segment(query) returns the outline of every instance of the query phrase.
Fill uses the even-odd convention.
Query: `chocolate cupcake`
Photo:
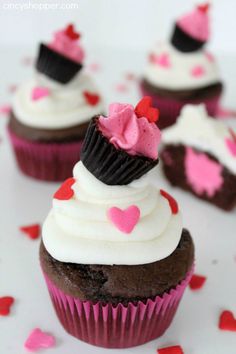
[[[163,134],[164,147],[162,153],[163,166],[165,175],[172,184],[190,192],[196,196],[213,204],[225,210],[232,210],[236,205],[236,133],[223,122],[216,121],[207,115],[204,105],[196,106],[189,105],[184,107],[178,120],[176,125],[165,130]]]
[[[38,58],[36,62],[36,71],[33,78],[21,85],[15,94],[12,110],[8,127],[9,133],[19,167],[23,173],[38,179],[55,181],[63,180],[71,175],[74,164],[79,160],[82,143],[91,117],[104,111],[102,99],[90,76],[81,70],[84,57],[84,52],[80,44],[79,34],[75,32],[73,26],[69,25],[66,29],[55,33],[55,39],[47,46],[47,55],[40,49]],[[75,64],[77,69],[72,71]]]
[[[174,124],[179,114],[182,107],[186,104],[197,104],[204,103],[208,112],[211,116],[216,116],[218,111],[219,103],[223,88],[218,69],[214,56],[208,51],[204,49],[205,45],[209,38],[209,20],[208,11],[209,5],[199,5],[194,11],[180,18],[175,25],[169,43],[160,43],[154,47],[149,56],[148,64],[141,82],[141,90],[142,94],[151,96],[155,105],[160,108],[162,114],[159,124],[161,129]]]
[[[194,246],[189,232],[183,228],[181,215],[177,202],[166,192],[154,186],[148,169],[138,178],[134,177],[131,183],[120,185],[109,185],[100,180],[100,172],[95,176],[91,166],[93,159],[108,167],[109,163],[105,156],[100,160],[100,151],[104,146],[104,139],[92,150],[84,149],[94,154],[90,162],[85,165],[84,159],[75,165],[73,177],[67,180],[54,195],[53,207],[43,226],[40,253],[40,262],[54,307],[58,317],[64,328],[75,337],[91,344],[109,348],[124,348],[142,344],[162,335],[171,323],[181,298],[192,274],[194,257]],[[120,163],[119,155],[123,152],[129,154],[132,159],[127,168],[132,170],[132,164],[142,156],[157,162],[160,132],[156,124],[158,112],[149,105],[147,110],[147,103],[151,101],[147,98],[135,108],[126,104],[114,104],[110,106],[108,117],[97,117],[92,123],[97,134],[105,139],[105,150],[108,156],[116,149],[116,157]],[[118,182],[120,177],[117,173]]]

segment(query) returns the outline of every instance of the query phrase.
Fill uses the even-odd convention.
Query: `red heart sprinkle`
[[[31,224],[33,225],[24,226],[20,227],[20,231],[21,231],[26,234],[29,238],[34,239],[32,240],[39,238],[41,229],[39,224]]]
[[[147,118],[150,123],[152,123],[158,121],[159,115],[159,110],[156,108],[152,107],[152,101],[151,97],[147,96],[146,96],[142,98],[136,106],[135,108],[135,112],[138,118],[145,117]]]
[[[210,5],[209,3],[205,3],[207,4],[202,4],[197,6],[197,9],[202,12],[205,13],[207,13],[209,9]]]
[[[236,332],[236,319],[234,317],[232,312],[227,310],[226,310],[222,312],[219,319],[219,325],[218,323],[219,329],[223,330],[232,331]]]
[[[169,194],[165,191],[161,189],[160,192],[162,196],[168,200],[172,213],[173,214],[177,214],[179,210],[178,204],[176,200]]]
[[[181,346],[177,345],[175,346],[167,347],[159,349],[157,349],[157,353],[160,354],[184,354],[183,350],[182,350]]]
[[[13,297],[9,296],[4,296],[6,297],[0,297],[0,315],[5,316],[9,315],[11,306],[13,305],[14,301],[15,301]]]
[[[70,39],[75,40],[79,39],[82,36],[79,33],[74,30],[74,28],[73,24],[69,24],[66,28],[64,32],[65,32],[65,33]]]
[[[87,91],[84,91],[83,94],[86,100],[89,105],[93,106],[97,105],[100,100],[100,96],[97,94],[92,93]]]
[[[71,188],[74,183],[75,183],[75,179],[73,178],[68,178],[68,179],[64,181],[60,188],[56,191],[54,195],[54,199],[63,200],[68,200],[72,198],[74,194],[74,192],[72,188]]]
[[[204,276],[199,275],[195,274],[194,274],[191,279],[189,285],[190,289],[194,290],[198,290],[198,289],[202,288],[206,280],[206,277]]]

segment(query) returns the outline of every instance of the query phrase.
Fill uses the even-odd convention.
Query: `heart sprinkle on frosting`
[[[3,296],[5,297],[0,297],[0,316],[6,316],[10,314],[10,310],[12,305],[13,305],[14,301],[15,301],[13,297],[9,296]]]
[[[202,65],[198,65],[194,67],[193,67],[191,71],[191,75],[196,78],[202,77],[205,73],[205,71],[204,67],[200,66]]]
[[[86,100],[89,105],[94,106],[98,104],[100,100],[100,96],[97,94],[86,91],[84,91],[83,94]]]
[[[168,53],[163,53],[159,55],[157,55],[153,53],[151,53],[149,57],[149,59],[151,63],[159,66],[165,69],[167,69],[171,67],[171,65],[169,55]]]
[[[45,349],[54,347],[56,343],[55,337],[51,335],[47,334],[40,329],[39,328],[35,328],[30,334],[25,343],[24,346],[27,350],[31,352],[35,352],[41,349]]]
[[[219,325],[218,323],[219,329],[223,330],[232,331],[236,332],[236,319],[234,317],[232,312],[227,310],[226,310],[222,312],[219,319]]]
[[[160,354],[184,354],[183,350],[182,349],[179,345],[174,346],[168,347],[167,347],[159,349],[157,349],[157,353]]]
[[[20,227],[20,231],[26,234],[29,238],[34,240],[35,239],[39,238],[41,230],[41,228],[39,224],[31,224],[33,225],[24,226]]]
[[[152,101],[151,97],[147,96],[146,96],[142,98],[136,106],[135,109],[135,113],[138,118],[146,117],[150,123],[153,123],[158,121],[159,115],[159,110],[156,108],[152,107]]]
[[[204,3],[206,4],[201,4],[197,6],[197,9],[202,12],[205,13],[207,13],[210,7],[210,4],[208,3]]]
[[[206,279],[206,277],[204,276],[199,275],[195,274],[194,274],[191,279],[189,285],[190,289],[193,290],[198,290],[202,288],[205,283]]]
[[[36,101],[46,97],[50,95],[50,91],[49,89],[45,87],[37,86],[32,89],[31,95],[31,99],[34,101]]]
[[[178,213],[179,209],[177,201],[169,194],[165,191],[161,189],[160,192],[162,196],[168,200],[171,210],[174,215]]]
[[[65,34],[72,40],[77,40],[82,36],[77,32],[75,31],[74,26],[73,24],[69,24],[66,28],[65,30]]]
[[[62,200],[69,200],[73,197],[74,193],[73,189],[71,188],[74,183],[75,183],[75,179],[73,178],[69,178],[65,181],[64,181],[60,188],[56,191],[53,198],[55,199]]]
[[[108,216],[112,223],[122,232],[127,234],[131,233],[134,228],[138,222],[140,218],[140,210],[137,206],[133,205],[126,208],[128,209],[123,210],[117,207],[113,207],[108,210]]]

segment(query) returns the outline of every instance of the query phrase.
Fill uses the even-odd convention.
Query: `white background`
[[[217,323],[220,312],[224,309],[230,309],[236,316],[236,291],[235,287],[236,271],[236,240],[235,236],[236,224],[236,210],[230,213],[226,213],[179,190],[170,188],[160,173],[156,180],[157,185],[167,190],[174,195],[179,202],[184,215],[184,224],[190,229],[195,241],[196,249],[196,272],[207,276],[207,283],[201,291],[194,293],[187,289],[184,300],[171,327],[162,338],[141,347],[124,350],[106,350],[89,346],[74,339],[65,333],[55,318],[39,268],[38,255],[39,241],[31,241],[19,232],[19,226],[37,222],[42,223],[51,206],[52,196],[59,184],[38,182],[24,176],[17,170],[5,132],[6,118],[0,115],[0,136],[2,140],[0,148],[0,296],[11,295],[17,299],[10,317],[0,317],[0,354],[25,354],[23,343],[32,329],[38,327],[55,335],[57,340],[57,347],[47,351],[52,354],[120,354],[155,354],[158,347],[176,344],[181,344],[185,354],[236,354],[236,333],[218,331]],[[0,25],[1,54],[0,59],[0,104],[12,101],[8,85],[17,84],[32,74],[31,68],[22,64],[22,57],[35,54],[37,43],[40,39],[48,40],[55,29],[63,27],[69,20],[77,23],[84,34],[84,43],[87,50],[87,63],[100,62],[101,70],[94,74],[108,102],[117,101],[137,102],[138,94],[136,84],[125,81],[125,72],[134,72],[140,76],[145,62],[146,51],[157,39],[166,37],[172,19],[176,14],[180,14],[194,2],[186,0],[118,0],[79,0],[80,9],[72,12],[62,11],[46,12],[40,11],[22,12],[1,10]],[[228,86],[224,102],[235,108],[235,43],[236,23],[235,19],[236,1],[215,0],[214,5],[214,38],[212,46],[219,58],[223,77]],[[125,83],[129,89],[121,94],[115,89],[116,83]]]
[[[40,39],[49,40],[49,34],[69,21],[75,23],[84,35],[84,41],[86,45],[95,46],[106,46],[118,48],[123,48],[146,49],[158,39],[167,37],[175,18],[187,11],[191,10],[194,5],[202,2],[195,0],[129,0],[47,0],[0,0],[1,7],[0,14],[0,43],[19,45],[30,45],[34,46]],[[212,40],[210,45],[213,50],[220,51],[226,53],[236,53],[235,37],[236,29],[235,12],[236,14],[236,4],[235,0],[211,0],[212,8],[211,14],[212,20]],[[78,5],[78,10],[26,10],[22,11],[10,10],[4,9],[14,3],[20,4],[26,6],[30,3],[33,4],[59,4],[57,5],[74,3]]]

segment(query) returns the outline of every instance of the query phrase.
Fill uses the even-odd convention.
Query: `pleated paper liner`
[[[51,181],[62,181],[72,176],[73,167],[80,158],[80,152],[82,145],[82,141],[75,142],[55,143],[36,143],[19,137],[8,128],[8,132],[13,148],[18,166],[23,173],[29,176],[40,180]]]
[[[161,113],[158,122],[158,128],[163,129],[176,123],[176,121],[184,105],[189,104],[195,104],[197,105],[202,103],[205,104],[208,114],[213,117],[217,116],[221,95],[222,94],[218,94],[213,97],[199,100],[200,99],[184,99],[180,100],[176,99],[171,99],[151,92],[141,83],[140,87],[142,96],[150,96],[152,99],[153,105],[159,109]]]
[[[153,160],[143,156],[131,156],[126,151],[116,148],[109,142],[107,138],[102,135],[98,128],[98,117],[94,117],[91,121],[87,131],[83,146],[81,153],[81,159],[86,168],[99,180],[108,185],[126,185],[139,178],[153,168],[158,162],[158,160]]]
[[[129,302],[125,307],[121,302],[116,306],[110,303],[104,305],[102,302],[94,303],[90,301],[84,301],[66,294],[53,283],[45,273],[44,275],[52,302],[59,320],[66,331],[70,334],[83,341],[93,345],[108,348],[126,348],[140,345],[157,338],[164,334],[171,323],[175,314],[185,289],[189,282],[193,273],[193,266],[182,282],[175,288],[164,294],[153,299],[148,299],[144,302],[140,301],[136,303]]]
[[[42,73],[54,80],[64,84],[68,83],[82,68],[82,64],[76,62],[72,60],[53,50],[47,46],[41,43],[39,48],[38,59],[37,57],[36,68],[37,70]]]

